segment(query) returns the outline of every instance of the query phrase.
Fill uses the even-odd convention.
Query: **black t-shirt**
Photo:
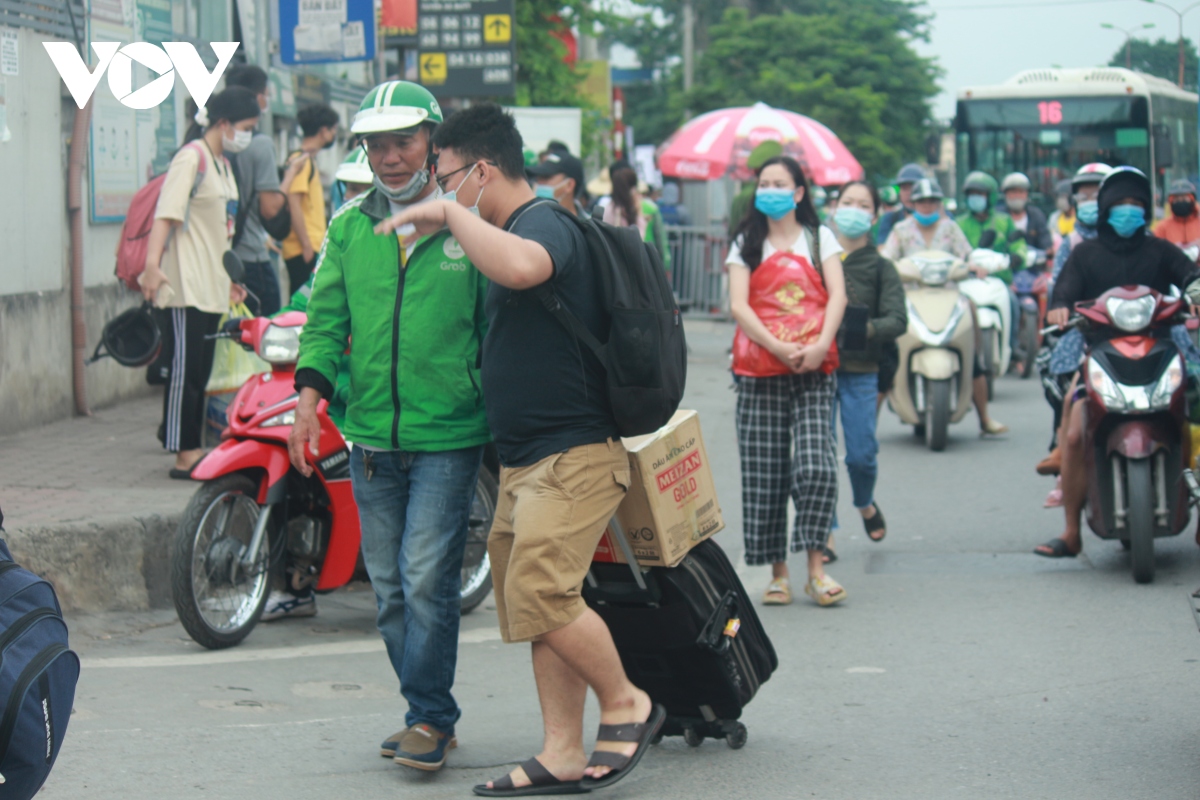
[[[489,326],[483,347],[482,381],[488,420],[503,465],[528,466],[556,452],[618,436],[607,394],[605,369],[585,344],[578,342],[544,307],[533,290],[516,291],[491,283],[485,305]],[[601,341],[606,340],[609,320],[599,301],[598,284],[582,232],[545,201],[535,200],[517,209],[504,227],[510,232],[543,245],[553,261],[554,273],[550,283],[561,302]]]

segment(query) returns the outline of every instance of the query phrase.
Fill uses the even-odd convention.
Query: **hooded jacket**
[[[1139,173],[1123,171],[1110,176],[1102,185],[1098,199],[1099,215],[1096,239],[1081,242],[1073,248],[1055,285],[1050,308],[1072,308],[1076,302],[1095,299],[1111,288],[1126,285],[1144,285],[1166,294],[1174,285],[1183,290],[1193,281],[1200,278],[1200,270],[1174,244],[1149,235],[1144,227],[1127,239],[1119,236],[1108,221],[1111,210],[1123,200],[1131,197],[1141,201],[1146,209],[1152,208],[1149,181]]]

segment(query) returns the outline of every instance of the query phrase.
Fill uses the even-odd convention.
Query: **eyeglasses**
[[[439,188],[442,192],[446,192],[446,181],[453,176],[459,173],[469,169],[480,162],[471,162],[457,169],[443,175],[436,176],[435,180]],[[498,165],[495,162],[489,161],[485,161],[481,163],[486,163],[494,167]]]

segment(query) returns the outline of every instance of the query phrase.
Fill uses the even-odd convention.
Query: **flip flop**
[[[870,540],[877,543],[882,541],[886,536],[886,521],[879,506],[876,502],[874,505],[876,512],[872,518],[863,518],[864,527],[867,535]],[[881,531],[882,535],[877,536],[873,535]]]
[[[822,546],[823,563],[828,564],[834,563],[838,560],[838,556],[835,550],[827,545]]]
[[[1060,538],[1055,538],[1043,544],[1039,547],[1049,548],[1050,552],[1044,552],[1036,547],[1033,552],[1037,555],[1048,558],[1075,558],[1078,554],[1070,551],[1068,546],[1065,541]]]
[[[493,782],[493,788],[488,788],[485,783],[472,788],[475,795],[490,797],[507,797],[579,794],[589,793],[590,789],[582,787],[580,781],[561,781],[552,774],[535,758],[531,758],[520,765],[530,780],[531,785],[515,787],[509,774]]]
[[[588,790],[610,786],[625,777],[639,762],[664,724],[667,715],[664,705],[655,704],[646,722],[615,725],[600,725],[597,741],[614,742],[637,742],[637,748],[631,757],[620,753],[600,750],[594,751],[587,766],[606,766],[611,768],[610,772],[598,779],[592,779],[585,775],[580,782],[580,786]]]

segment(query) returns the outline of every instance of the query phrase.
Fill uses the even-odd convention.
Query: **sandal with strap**
[[[637,748],[631,756],[612,751],[594,750],[587,767],[604,766],[609,767],[610,771],[601,778],[593,779],[585,775],[580,782],[580,786],[587,790],[609,786],[624,778],[639,762],[664,724],[667,714],[664,706],[655,703],[648,719],[642,723],[630,723],[614,725],[600,724],[597,742],[637,742]]]
[[[793,598],[789,582],[787,578],[777,578],[771,581],[764,593],[762,601],[763,605],[787,605],[791,603]]]
[[[1048,558],[1075,558],[1078,554],[1070,551],[1069,546],[1062,538],[1055,538],[1035,548],[1033,552],[1037,555]]]
[[[531,782],[528,786],[515,787],[510,774],[491,782],[494,785],[490,788],[483,784],[473,787],[474,794],[479,796],[496,797],[507,797],[553,795],[580,794],[587,793],[591,790],[583,787],[578,780],[566,781],[559,780],[534,757],[519,765]]]
[[[829,606],[846,599],[846,591],[838,582],[826,574],[818,578],[810,578],[805,587],[805,593],[822,606]]]
[[[876,512],[874,516],[863,519],[864,528],[869,539],[873,542],[882,542],[886,536],[886,521],[880,508],[877,503],[873,503]]]

